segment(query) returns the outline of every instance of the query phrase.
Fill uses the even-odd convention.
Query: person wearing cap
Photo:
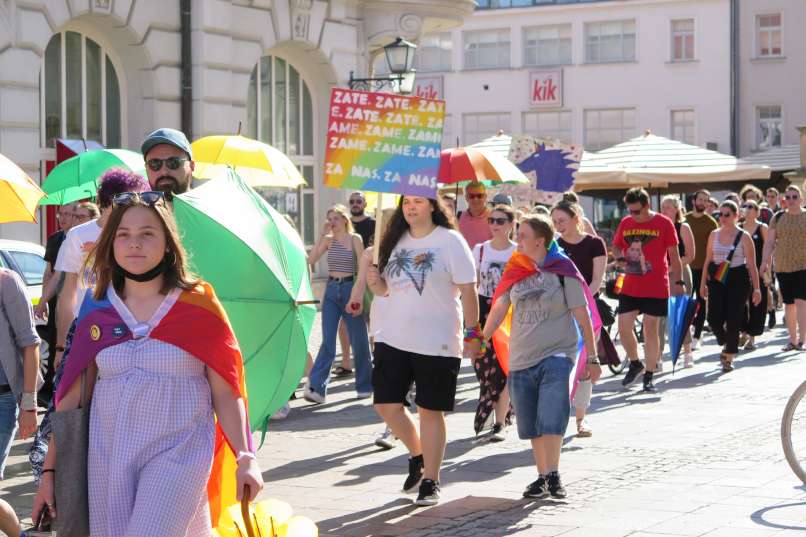
[[[500,192],[493,197],[492,202],[493,207],[500,205],[505,205],[513,208],[513,201],[511,196],[507,194]]]
[[[471,250],[478,244],[491,239],[492,235],[487,219],[489,215],[489,210],[486,205],[487,199],[486,187],[483,183],[477,182],[470,182],[465,188],[465,198],[468,206],[467,210],[463,211],[459,214],[458,223],[459,230],[466,241]]]
[[[152,189],[164,192],[169,201],[173,195],[187,192],[192,186],[192,174],[195,168],[191,146],[185,134],[178,130],[170,128],[160,128],[148,135],[142,144],[141,151],[145,160],[148,180]]]

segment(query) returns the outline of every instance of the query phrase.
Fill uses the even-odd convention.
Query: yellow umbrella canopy
[[[35,213],[39,200],[45,196],[44,192],[38,186],[23,170],[6,157],[0,154],[0,223],[13,222],[37,222]]]
[[[210,179],[226,173],[226,167],[232,167],[243,180],[251,186],[296,188],[307,183],[296,166],[287,156],[270,145],[239,135],[217,135],[200,138],[191,144],[195,163],[194,177],[201,179]]]

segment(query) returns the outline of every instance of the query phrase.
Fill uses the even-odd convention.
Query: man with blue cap
[[[195,167],[190,143],[183,132],[169,128],[160,128],[149,134],[142,144],[141,149],[146,165],[146,171],[151,188],[164,192],[167,199],[171,199],[174,194],[180,194],[186,192],[191,188],[192,174]]]

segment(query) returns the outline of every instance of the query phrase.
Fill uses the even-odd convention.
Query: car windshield
[[[26,285],[41,285],[43,281],[43,275],[46,263],[42,256],[34,253],[14,250],[7,250],[8,254],[21,271],[21,275]]]

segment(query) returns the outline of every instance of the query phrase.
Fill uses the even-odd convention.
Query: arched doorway
[[[314,177],[315,155],[314,133],[315,121],[312,96],[308,85],[295,67],[286,59],[273,55],[262,56],[251,73],[247,97],[247,116],[246,135],[271,145],[286,154],[299,168],[306,180],[307,186],[297,190],[259,188],[260,193],[280,212],[288,214],[295,222],[306,244],[312,244],[315,240],[315,181]]]

